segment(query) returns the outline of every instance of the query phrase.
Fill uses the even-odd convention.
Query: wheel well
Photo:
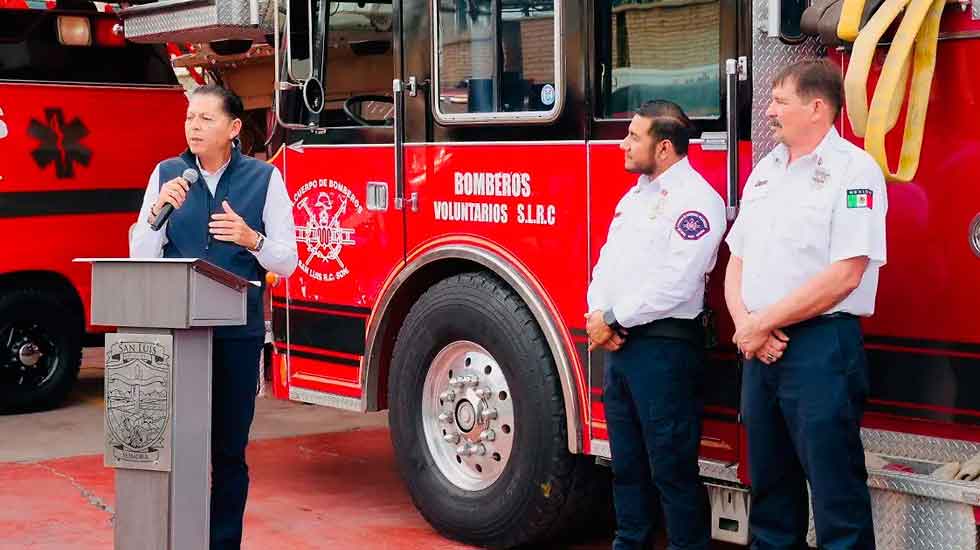
[[[21,272],[8,273],[0,275],[0,294],[17,289],[32,289],[51,292],[53,296],[73,312],[77,314],[83,325],[85,321],[84,308],[81,298],[75,288],[67,278],[58,273],[46,271],[25,271]]]
[[[427,289],[444,279],[462,273],[476,271],[493,272],[477,262],[456,258],[451,258],[427,264],[414,273],[401,286],[392,299],[385,316],[378,329],[378,341],[380,345],[378,371],[378,383],[374,398],[376,402],[374,407],[369,405],[370,410],[380,410],[387,409],[387,391],[390,360],[397,334],[410,308]],[[369,400],[373,397],[367,396]]]

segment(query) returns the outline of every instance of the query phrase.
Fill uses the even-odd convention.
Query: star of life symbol
[[[115,335],[116,341],[108,341],[105,356],[106,436],[114,457],[117,461],[142,463],[159,461],[169,418],[171,358],[170,349],[165,344],[136,340],[129,341],[125,335]]]
[[[305,245],[305,250],[300,251],[299,269],[315,280],[328,282],[337,281],[349,274],[350,270],[341,257],[344,247],[356,245],[354,227],[345,227],[345,223],[352,214],[361,214],[364,208],[354,194],[342,183],[328,179],[320,179],[307,182],[293,196],[296,214],[297,228],[296,241]]]

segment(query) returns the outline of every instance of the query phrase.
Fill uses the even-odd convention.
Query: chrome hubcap
[[[22,365],[32,367],[36,365],[40,361],[42,354],[39,347],[33,343],[26,343],[19,348],[18,357]]]
[[[58,367],[58,351],[54,341],[46,330],[37,323],[29,321],[16,321],[5,326],[0,326],[0,386],[13,386],[30,389],[39,387],[51,379]]]
[[[423,389],[422,420],[427,446],[439,470],[448,480],[461,489],[473,491],[489,487],[502,473],[512,452],[514,433],[514,410],[507,379],[496,361],[484,348],[473,342],[459,341],[446,346],[436,355],[426,375]]]

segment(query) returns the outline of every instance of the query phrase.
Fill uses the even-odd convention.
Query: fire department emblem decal
[[[689,211],[682,214],[678,219],[675,225],[675,229],[682,238],[686,240],[697,240],[710,232],[710,225],[706,216],[699,212],[695,211]]]
[[[168,435],[171,394],[172,337],[159,335],[110,334],[106,336],[105,367],[105,431],[107,448],[106,463],[114,465],[128,465],[139,468],[138,464],[169,462]]]
[[[307,182],[295,194],[293,198],[297,230],[297,242],[305,245],[305,250],[301,247],[299,253],[299,268],[307,275],[318,281],[331,282],[339,280],[348,275],[351,271],[342,258],[343,247],[356,245],[354,228],[349,226],[351,216],[362,214],[363,206],[349,188],[337,181],[328,179],[320,179]]]

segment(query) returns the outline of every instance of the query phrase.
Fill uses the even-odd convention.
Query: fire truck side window
[[[88,38],[80,44],[73,44],[65,36],[59,37],[57,12],[37,10],[4,10],[0,20],[0,80],[55,82],[74,82],[90,84],[178,85],[167,55],[161,46],[138,44],[123,41],[116,37],[108,37],[105,31],[117,22],[114,17],[85,12],[71,12],[73,36],[77,43],[79,36]],[[68,33],[68,25],[64,25],[62,31]]]
[[[596,34],[600,37],[597,46],[602,75],[600,115],[604,118],[629,118],[643,102],[654,99],[666,99],[679,103],[692,118],[715,119],[720,118],[722,101],[721,76],[721,0],[603,0],[598,3],[600,25],[607,26]]]
[[[380,3],[330,2],[326,76],[326,102],[320,117],[320,125],[327,127],[345,127],[361,125],[391,126],[393,122],[392,76],[395,72],[392,45],[393,32],[392,3]]]
[[[555,106],[560,87],[556,84],[555,19],[554,3],[550,1],[500,0],[438,0],[437,35],[438,116],[451,120],[454,115],[478,113],[550,112]]]

